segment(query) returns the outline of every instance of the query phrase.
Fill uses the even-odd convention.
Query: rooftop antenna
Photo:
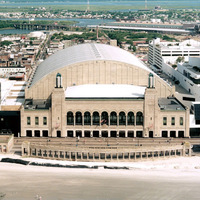
[[[90,5],[89,0],[87,0],[87,11],[91,10],[90,9]]]
[[[147,0],[145,0],[145,9],[147,9]]]

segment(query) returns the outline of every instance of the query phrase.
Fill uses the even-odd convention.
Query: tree
[[[0,46],[2,47],[3,46],[9,46],[10,44],[14,44],[10,41],[5,40],[5,41],[0,42]]]
[[[184,57],[179,57],[176,59],[176,63],[179,63],[184,61]]]

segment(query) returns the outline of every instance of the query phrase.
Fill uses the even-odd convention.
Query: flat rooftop
[[[132,85],[120,84],[85,84],[87,85],[72,86],[67,88],[65,92],[65,95],[66,99],[71,98],[106,98],[110,99],[117,98],[144,98],[144,95],[146,87],[136,86]]]
[[[8,106],[18,105],[18,106],[22,105],[23,102],[24,104],[25,94],[25,88],[26,82],[24,81],[9,80],[1,78],[0,80],[1,84],[1,105],[3,106],[7,105],[6,106],[10,105]]]
[[[194,69],[194,66],[187,63],[185,63],[182,65],[188,69],[188,71],[192,71],[190,72],[197,74],[195,75],[200,75],[200,67],[198,71],[195,67]]]
[[[158,104],[161,110],[172,111],[181,110],[185,110],[184,106],[175,98],[171,97],[173,98],[159,98],[158,100]]]

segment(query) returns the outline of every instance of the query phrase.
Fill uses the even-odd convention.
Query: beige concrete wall
[[[42,130],[46,130],[50,133],[48,134],[51,135],[51,130],[52,124],[51,126],[52,121],[51,117],[51,110],[24,110],[22,107],[21,112],[21,136],[26,136],[26,130],[32,130],[33,135],[34,137],[34,131],[36,130],[40,130],[40,134],[42,137]],[[47,125],[43,125],[43,117],[47,117]],[[39,125],[35,125],[35,117],[38,117],[39,119]],[[31,119],[31,124],[29,125],[27,125],[27,117],[30,117]]]
[[[158,99],[157,90],[154,88],[147,88],[145,92],[144,109],[144,137],[149,137],[149,132],[152,131],[153,131],[153,136],[155,137],[159,137],[158,131],[159,127],[159,125],[158,121],[160,120],[159,115],[159,109],[160,109],[158,105]]]
[[[159,134],[160,132],[160,137],[162,137],[162,131],[184,131],[184,133],[185,137],[189,137],[189,124],[188,126],[189,121],[188,116],[189,118],[189,113],[186,111],[178,111],[180,110],[174,111],[164,111],[160,110],[159,114],[159,118],[160,118],[158,122],[160,127],[158,131]],[[163,117],[167,117],[167,125],[163,125]],[[175,117],[175,125],[171,125],[172,116],[173,117]],[[180,117],[183,117],[183,125],[180,125]],[[179,132],[175,133],[178,134],[178,133]]]
[[[143,131],[143,137],[149,137],[149,132],[153,130],[153,137],[162,137],[162,130],[172,131],[176,131],[177,134],[179,130],[180,131],[184,131],[184,136],[189,138],[189,110],[183,111],[179,110],[175,111],[171,111],[161,110],[158,105],[158,99],[157,90],[154,88],[147,88],[145,92],[145,99],[125,99],[127,100],[120,99],[116,100],[108,99],[90,99],[86,100],[76,99],[65,99],[64,92],[64,88],[55,88],[51,97],[52,99],[52,107],[48,110],[26,110],[22,109],[21,115],[22,121],[21,120],[22,131],[21,135],[26,137],[26,130],[40,130],[42,134],[42,130],[49,130],[49,136],[57,137],[57,131],[60,131],[62,137],[67,137],[67,130],[78,131],[76,130],[85,131],[85,130],[92,131],[97,130],[99,131],[104,130],[109,131],[113,130],[118,131],[134,131],[134,135],[137,130]],[[115,111],[118,116],[121,111],[125,112],[127,117],[128,112],[132,111],[136,117],[136,112],[142,112],[144,117],[144,125],[113,126],[101,125],[98,126],[94,125],[67,125],[67,112],[69,111],[75,113],[79,111],[84,115],[84,112],[90,112],[91,116],[93,112],[97,111],[101,115],[102,112],[106,111],[109,117],[111,112]],[[47,125],[43,125],[42,119],[46,116],[48,121]],[[167,117],[167,126],[163,125],[163,117]],[[27,117],[31,117],[31,125],[27,125]],[[35,117],[39,117],[39,125],[35,125]],[[171,125],[171,118],[175,116],[175,125]],[[180,117],[183,117],[183,125],[180,125]]]
[[[149,72],[143,69],[136,66],[131,65],[124,63],[113,61],[86,61],[88,62],[79,63],[71,65],[55,71],[47,75],[42,79],[25,91],[25,96],[27,100],[27,98],[40,99],[47,99],[51,94],[56,84],[56,74],[61,72],[63,83],[63,87],[66,88],[73,85],[92,84],[97,84],[95,83],[104,84],[113,84],[111,83],[120,84],[131,84],[141,86],[148,86],[148,76]],[[162,97],[166,97],[173,94],[172,88],[164,81],[157,76],[155,76],[155,85],[158,92],[158,96]]]

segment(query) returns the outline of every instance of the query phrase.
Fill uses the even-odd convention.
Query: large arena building
[[[189,137],[189,110],[177,100],[174,96],[175,89],[148,68],[132,54],[117,47],[101,44],[96,44],[92,43],[73,46],[58,52],[50,57],[40,64],[35,72],[32,76],[27,88],[25,90],[25,103],[22,107],[21,112],[21,136],[36,137]]]

